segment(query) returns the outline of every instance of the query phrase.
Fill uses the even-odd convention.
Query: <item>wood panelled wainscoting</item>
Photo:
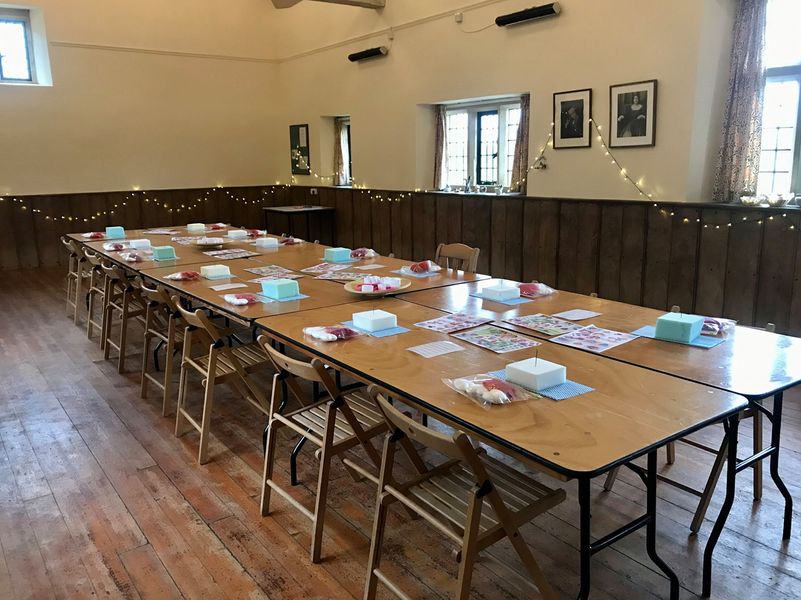
[[[224,221],[239,225],[263,225],[262,206],[317,204],[336,207],[336,240],[327,239],[323,230],[285,232],[348,247],[366,246],[407,259],[430,259],[438,242],[461,242],[482,248],[478,271],[517,280],[540,280],[561,289],[583,293],[597,292],[601,297],[662,309],[677,305],[689,312],[730,317],[750,326],[774,322],[779,332],[801,335],[801,208],[755,208],[720,204],[644,202],[433,193],[295,186],[260,186],[256,187],[104,193],[52,196],[5,197],[0,203],[0,269],[58,265],[65,257],[57,238],[68,231],[100,229],[111,223],[131,228],[204,221]]]

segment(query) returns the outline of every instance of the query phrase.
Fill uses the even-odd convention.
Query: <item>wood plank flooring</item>
[[[262,418],[243,402],[221,389],[212,426],[211,463],[196,465],[197,435],[174,438],[172,418],[161,418],[158,394],[142,401],[139,396],[139,359],[132,344],[129,373],[118,375],[115,362],[104,361],[95,340],[87,341],[84,328],[75,326],[64,315],[62,270],[4,271],[0,295],[0,600],[59,598],[361,598],[375,495],[371,486],[357,483],[336,463],[321,565],[308,561],[309,523],[277,496],[273,516],[261,519],[258,506],[262,461],[261,440]],[[713,598],[784,599],[801,598],[801,522],[798,514],[790,543],[781,544],[781,502],[768,476],[762,502],[752,503],[749,472],[738,478],[738,498],[717,550]],[[398,511],[388,523],[386,566],[413,598],[443,598],[452,590],[456,568],[446,541]],[[576,484],[567,482],[568,499],[523,532],[561,598],[574,597],[578,587]],[[659,551],[680,576],[683,598],[697,598],[701,584],[701,555],[712,523],[708,519],[699,537],[690,536],[688,527],[696,499],[664,484],[659,491]],[[592,598],[667,598],[668,585],[647,557],[641,532],[594,557]],[[623,470],[612,493],[602,492],[602,479],[593,485],[593,527],[597,536],[642,513],[646,495],[635,476]],[[791,392],[787,397],[782,471],[793,495],[801,501],[801,393]],[[529,598],[530,592],[493,561],[478,565],[473,585],[475,598]],[[680,444],[676,464],[663,470],[700,487],[711,464],[711,456]],[[317,464],[307,450],[299,458],[301,485],[292,489],[298,499],[311,502]],[[283,438],[279,474],[288,477],[288,452],[294,440]],[[514,568],[511,548],[501,543],[492,554]],[[720,430],[712,427],[697,438],[718,444]],[[751,443],[751,426],[742,426],[742,445]],[[714,499],[708,515],[717,516],[722,493]],[[198,382],[194,382],[195,409],[200,396]],[[134,326],[131,336],[139,345],[140,331]]]

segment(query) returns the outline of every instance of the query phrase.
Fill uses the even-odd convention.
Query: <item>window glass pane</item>
[[[793,148],[795,141],[795,127],[787,127],[785,128],[781,128],[777,130],[777,135],[776,148],[789,150]]]
[[[19,21],[0,21],[0,60],[2,64],[2,75],[4,79],[31,80],[29,64],[25,22]]]
[[[776,157],[774,171],[788,173],[792,170],[793,161],[793,157],[792,152],[786,151],[776,151]]]
[[[517,135],[520,120],[521,108],[507,108],[506,125],[506,169],[505,178],[503,185],[508,187],[512,185],[512,174]]]
[[[767,12],[767,20],[763,60],[765,68],[768,68],[801,64],[801,13],[801,2],[797,0],[769,0]]]
[[[796,121],[798,116],[799,90],[799,79],[783,78],[768,78],[766,84],[764,102],[762,148],[757,189],[758,193],[785,193],[790,191],[796,135]]]
[[[773,150],[767,151],[763,150],[761,154],[760,167],[760,172],[773,172],[775,164],[775,153]]]
[[[498,179],[498,150],[499,118],[497,110],[490,112],[482,112],[478,114],[479,156],[478,184],[496,184]]]
[[[448,186],[465,185],[468,174],[468,112],[453,112],[446,115],[447,140],[447,173],[446,182]]]

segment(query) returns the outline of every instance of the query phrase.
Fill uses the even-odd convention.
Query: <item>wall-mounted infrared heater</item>
[[[500,16],[495,19],[495,23],[500,27],[517,24],[531,20],[540,19],[557,15],[561,13],[561,8],[559,2],[552,3],[543,5]]]

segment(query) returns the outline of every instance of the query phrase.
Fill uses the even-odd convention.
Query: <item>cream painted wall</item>
[[[47,26],[54,83],[53,87],[0,85],[0,194],[47,194],[130,189],[136,185],[144,189],[224,185],[256,185],[269,181],[272,139],[277,137],[276,65],[270,60],[268,18],[273,9],[265,9],[263,0],[237,0],[230,2],[164,1],[40,0]]]
[[[431,186],[431,169],[419,158],[421,150],[433,145],[430,118],[417,105],[464,98],[531,92],[532,101],[530,158],[544,144],[552,120],[552,92],[593,87],[593,115],[606,129],[609,119],[609,85],[655,78],[659,81],[656,147],[615,150],[620,162],[657,198],[668,200],[705,200],[711,182],[711,156],[716,149],[727,69],[732,0],[677,0],[667,3],[636,0],[562,0],[563,12],[560,17],[510,28],[491,27],[476,34],[463,33],[490,24],[497,15],[531,6],[530,0],[499,0],[465,12],[461,30],[450,15],[407,28],[402,23],[446,9],[454,11],[473,2],[389,1],[384,13],[307,2],[279,13],[281,56],[302,55],[280,63],[278,70],[283,94],[282,128],[291,123],[313,122],[319,115],[349,114],[352,122],[354,175],[357,182],[375,188],[405,189]],[[528,190],[531,196],[638,198],[638,193],[625,183],[594,142],[591,149],[548,150],[548,170],[531,173]],[[390,54],[384,59],[354,65],[346,61],[347,53],[387,42],[386,27],[396,26]],[[312,49],[376,31],[376,36],[316,52]],[[276,152],[288,156],[287,135],[282,132]],[[279,164],[274,179],[288,180],[288,164]],[[314,177],[297,177],[298,183],[315,183]],[[320,148],[312,146],[312,162],[320,157]],[[327,172],[328,165],[317,163],[318,172]]]

